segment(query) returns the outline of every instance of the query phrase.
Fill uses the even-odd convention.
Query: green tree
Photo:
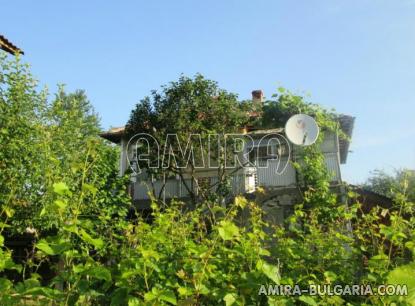
[[[413,305],[415,301],[414,266],[415,244],[415,224],[413,204],[406,198],[411,188],[408,180],[402,180],[393,195],[396,206],[392,210],[377,208],[363,214],[353,192],[349,192],[348,205],[333,194],[322,154],[316,145],[305,149],[302,163],[295,164],[301,180],[300,189],[303,199],[283,226],[272,226],[263,222],[263,212],[258,205],[242,197],[237,197],[226,207],[215,205],[216,219],[207,219],[203,206],[185,211],[184,204],[173,200],[168,207],[161,206],[159,201],[152,201],[153,222],[149,223],[139,217],[133,222],[126,222],[125,215],[130,202],[125,192],[125,178],[118,178],[116,169],[117,151],[93,134],[99,127],[83,93],[65,94],[62,89],[49,104],[45,90],[39,92],[28,70],[17,61],[10,62],[2,58],[0,76],[0,202],[1,206],[0,249],[0,305],[9,305],[295,305],[301,303],[312,305],[373,305],[386,304]],[[157,137],[173,128],[177,109],[186,111],[181,128],[188,124],[187,131],[228,131],[226,125],[211,126],[203,120],[212,106],[212,90],[205,96],[206,107],[192,117],[190,105],[196,104],[199,84],[205,93],[210,84],[202,80],[185,79],[169,87],[172,91],[142,102],[131,125],[135,124],[138,131],[148,131]],[[259,294],[259,289],[271,285],[299,284],[303,286],[314,284],[348,285],[355,284],[408,284],[408,296],[267,296]],[[16,265],[3,237],[5,229],[24,229],[27,224],[35,227],[38,232],[30,257],[21,265]],[[324,130],[339,127],[326,111],[307,103],[301,98],[281,90],[280,104],[273,104],[281,112],[301,111],[313,115]],[[40,263],[47,263],[57,272],[52,279],[46,279],[37,273]],[[244,110],[231,96],[224,104],[234,105],[239,112]],[[21,281],[8,276],[11,270],[19,274]],[[177,103],[175,96],[185,100]],[[197,117],[201,122],[189,122]],[[151,99],[161,102],[156,106]],[[346,227],[351,224],[353,231]]]
[[[181,76],[178,81],[172,82],[165,86],[159,91],[153,91],[151,97],[147,97],[141,100],[132,112],[127,125],[127,133],[130,137],[140,133],[148,134],[154,137],[159,145],[161,155],[157,154],[156,149],[153,145],[151,155],[153,159],[150,165],[157,165],[161,160],[170,161],[163,164],[168,168],[161,171],[159,169],[150,169],[147,162],[139,162],[139,167],[161,179],[161,175],[178,175],[189,193],[194,203],[196,202],[196,193],[193,184],[195,180],[195,167],[202,165],[202,156],[207,157],[209,152],[211,159],[219,163],[218,170],[219,184],[226,182],[224,163],[225,153],[223,149],[223,141],[225,134],[240,132],[241,129],[248,120],[247,110],[250,104],[243,104],[238,101],[236,95],[219,88],[216,82],[206,79],[201,75],[197,75],[193,78]],[[180,154],[180,148],[184,149],[190,139],[195,146],[194,151],[195,159],[189,158],[188,154],[184,155]],[[210,135],[217,135],[222,141],[218,150],[209,150],[208,144]],[[191,180],[190,184],[186,183],[185,173],[190,174]],[[200,138],[189,138],[195,134],[200,135]],[[163,152],[164,147],[172,148]],[[178,136],[168,138],[168,134]],[[214,145],[216,138],[211,138]],[[204,160],[206,167],[208,161]],[[233,142],[230,138],[229,144]],[[188,166],[185,170],[184,165]]]
[[[376,170],[372,172],[372,176],[365,182],[364,187],[370,190],[390,198],[394,198],[397,193],[401,192],[402,186],[407,185],[408,195],[407,193],[408,200],[415,202],[415,171],[407,169],[400,169],[395,171],[392,175],[382,170]]]
[[[315,103],[307,102],[303,96],[291,92],[281,87],[278,89],[278,93],[272,95],[272,99],[265,101],[263,104],[261,112],[261,116],[257,118],[255,124],[263,128],[269,128],[284,127],[287,121],[292,115],[300,113],[305,113],[316,118],[323,127],[341,133],[337,119],[337,115],[333,109],[329,110]]]
[[[55,198],[53,184],[63,182],[76,190],[81,182],[95,186],[97,195],[101,194],[102,198],[97,207],[89,205],[83,208],[91,213],[101,209],[106,209],[121,199],[119,195],[124,193],[125,189],[117,177],[117,149],[111,146],[97,136],[100,130],[99,119],[83,91],[66,93],[61,85],[57,93],[50,102],[46,90],[38,91],[38,84],[30,73],[28,65],[22,64],[18,58],[11,60],[2,55],[0,59],[0,176],[0,202],[2,209],[1,217],[3,222],[8,222],[10,226],[6,229],[10,234],[29,232],[39,235],[43,232],[58,228],[60,219],[56,217],[57,209],[52,209]],[[129,201],[124,198],[119,202],[123,205]],[[89,164],[88,171],[83,171],[85,164]]]
[[[8,61],[3,53],[0,53],[0,190],[1,218],[4,223],[17,212],[27,211],[37,205],[47,187],[44,180],[45,170],[48,166],[43,139],[46,135],[43,123],[45,119],[44,115],[47,107],[46,91],[37,92],[37,83],[31,75],[28,69],[28,65],[21,64],[19,59]],[[14,225],[11,230],[24,231],[27,224]]]

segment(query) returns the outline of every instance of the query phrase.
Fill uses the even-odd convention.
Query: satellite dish
[[[285,133],[288,138],[293,144],[301,146],[307,146],[311,145],[316,142],[319,132],[319,128],[315,120],[311,117],[307,115],[303,114],[298,114],[289,118],[285,126]]]

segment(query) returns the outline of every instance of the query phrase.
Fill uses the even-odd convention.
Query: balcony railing
[[[235,172],[230,172],[229,174],[232,195],[236,195],[253,192],[257,186],[270,187],[278,187],[293,186],[297,183],[296,178],[296,171],[290,162],[283,158],[280,161],[276,160],[259,160],[255,167],[246,167]],[[149,193],[154,194],[156,198],[160,197],[165,199],[178,198],[185,198],[190,196],[186,185],[196,194],[198,194],[198,186],[202,184],[205,189],[207,185],[214,193],[218,185],[218,179],[216,170],[212,169],[205,169],[197,173],[197,177],[193,183],[191,178],[186,178],[183,180],[176,178],[169,178],[158,180],[153,180],[145,175],[137,176],[132,186],[133,190],[134,200],[146,200],[150,199]],[[340,174],[339,161],[337,153],[324,153],[326,167],[332,175],[332,182],[341,182]]]
[[[199,186],[208,187],[211,191],[215,192],[218,185],[218,177],[214,175],[216,171],[209,171],[199,175],[195,179],[192,185],[192,179],[187,177],[184,181],[179,178],[170,178],[152,181],[151,177],[144,175],[137,176],[134,180],[133,185],[133,190],[134,200],[150,200],[150,194],[166,199],[177,198],[185,198],[189,196],[188,188],[198,195]],[[256,169],[253,167],[246,167],[228,175],[230,182],[232,195],[248,193],[255,191],[257,181],[256,174]]]

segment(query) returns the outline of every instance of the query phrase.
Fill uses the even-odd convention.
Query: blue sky
[[[262,89],[269,98],[279,85],[294,91],[310,93],[312,101],[357,118],[348,162],[342,170],[344,180],[355,183],[364,181],[372,169],[415,168],[415,0],[291,1],[165,1],[65,1],[6,1],[1,4],[0,32],[25,51],[24,59],[29,62],[36,77],[54,93],[57,83],[66,83],[68,90],[84,89],[101,117],[103,128],[124,125],[132,108],[138,100],[161,85],[178,78],[180,74],[193,75],[199,72],[219,82],[220,87],[239,94],[241,99],[249,98],[252,89]]]

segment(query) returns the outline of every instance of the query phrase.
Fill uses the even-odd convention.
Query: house
[[[280,222],[289,213],[292,206],[301,200],[298,188],[298,176],[290,161],[300,159],[302,148],[291,144],[285,137],[283,128],[259,129],[252,127],[245,128],[241,130],[245,138],[250,140],[244,142],[243,148],[240,152],[236,153],[244,166],[227,171],[231,181],[231,192],[232,196],[243,194],[247,195],[252,194],[259,186],[265,191],[257,199],[275,222]],[[195,188],[196,194],[198,186],[207,186],[214,189],[218,179],[218,172],[216,168],[205,167],[197,169],[194,183],[191,176],[185,174],[183,178],[173,177],[164,177],[160,180],[156,180],[144,172],[139,174],[132,175],[132,180],[130,188],[130,192],[136,205],[142,209],[148,209],[150,201],[149,191],[167,201],[173,198],[186,199],[189,195],[188,190]],[[341,129],[350,139],[342,139],[335,132],[326,132],[324,140],[321,145],[321,150],[324,154],[326,167],[332,174],[332,188],[340,188],[342,182],[340,165],[346,163],[354,124],[354,117],[344,115],[340,115],[338,119]],[[120,175],[124,175],[129,168],[134,162],[129,144],[124,127],[120,127],[104,132],[100,136],[121,146],[120,165]],[[263,92],[255,89],[252,93],[253,103],[263,103]],[[258,116],[257,112],[251,116]]]
[[[5,51],[13,55],[20,54],[24,55],[24,52],[20,49],[14,45],[2,35],[0,33],[0,49]]]

